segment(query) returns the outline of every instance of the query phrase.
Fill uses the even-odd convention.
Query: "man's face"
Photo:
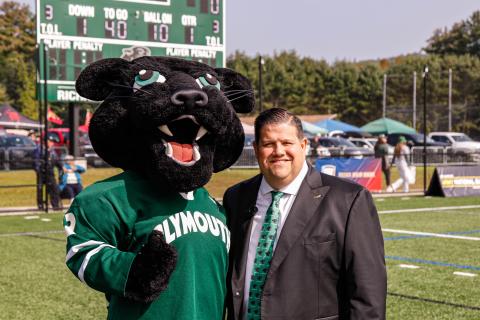
[[[305,160],[305,153],[307,142],[305,138],[299,139],[296,127],[287,123],[279,123],[277,124],[267,124],[261,129],[258,143],[254,143],[254,148],[259,166],[262,173],[269,184],[275,189],[279,189],[284,187],[294,180],[299,173]]]

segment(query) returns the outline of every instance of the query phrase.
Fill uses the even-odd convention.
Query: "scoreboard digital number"
[[[202,62],[217,67],[225,66],[225,0],[66,0],[37,0],[36,6],[37,18],[37,41],[40,49],[39,64],[39,98],[43,99],[43,89],[40,89],[44,82],[43,68],[44,54],[47,59],[47,97],[49,101],[83,101],[74,88],[75,80],[86,65],[103,58],[119,57],[129,60],[146,55],[178,57]]]

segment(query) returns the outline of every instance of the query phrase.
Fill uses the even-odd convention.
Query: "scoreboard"
[[[84,67],[99,59],[117,57],[130,60],[147,55],[178,57],[202,62],[217,67],[225,66],[225,0],[36,0],[37,22],[37,43],[39,47],[39,73],[37,80],[39,99],[43,99],[45,78],[43,64],[46,60],[47,101],[85,101],[75,91],[75,80]]]

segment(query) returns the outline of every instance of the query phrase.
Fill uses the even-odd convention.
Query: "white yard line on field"
[[[462,276],[471,277],[476,277],[477,275],[478,274],[463,272],[453,272],[454,275]]]
[[[395,233],[414,235],[428,236],[432,237],[445,238],[454,239],[467,240],[476,241],[480,241],[480,237],[471,237],[455,235],[445,234],[434,233],[422,232],[403,230],[392,229],[388,229],[382,228],[382,231],[386,232]]]
[[[24,219],[29,220],[35,219],[39,219],[39,216],[37,215],[33,215],[35,216],[25,216]]]
[[[422,208],[413,209],[409,209],[389,210],[384,210],[377,212],[380,214],[404,213],[411,212],[417,212],[438,211],[452,210],[469,209],[476,209],[480,208],[480,205],[468,205],[466,206],[460,206],[442,207]]]
[[[54,234],[58,234],[66,232],[62,230],[51,230],[53,231],[49,231],[31,232],[27,232],[9,233],[0,233],[0,237],[4,237],[23,236],[33,236],[37,235]]]
[[[398,266],[402,268],[412,269],[416,269],[420,268],[419,266],[407,264],[399,264]]]

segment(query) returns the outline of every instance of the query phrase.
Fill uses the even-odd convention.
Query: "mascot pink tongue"
[[[235,163],[243,150],[244,136],[242,125],[236,113],[250,113],[254,105],[253,91],[249,80],[232,70],[212,67],[202,63],[174,58],[148,56],[129,61],[118,58],[104,59],[93,63],[82,71],[76,82],[76,88],[79,95],[93,101],[103,101],[94,113],[89,126],[89,136],[96,153],[111,166],[122,168],[123,172],[85,188],[75,199],[64,218],[64,226],[67,236],[66,264],[79,280],[94,289],[105,293],[108,300],[108,320],[223,320],[230,239],[224,208],[210,196],[205,188],[212,174],[228,168]]]
[[[182,162],[189,162],[193,160],[193,149],[192,145],[188,144],[182,144],[175,142],[170,142],[171,147],[172,145],[173,153],[173,157],[178,160]]]

